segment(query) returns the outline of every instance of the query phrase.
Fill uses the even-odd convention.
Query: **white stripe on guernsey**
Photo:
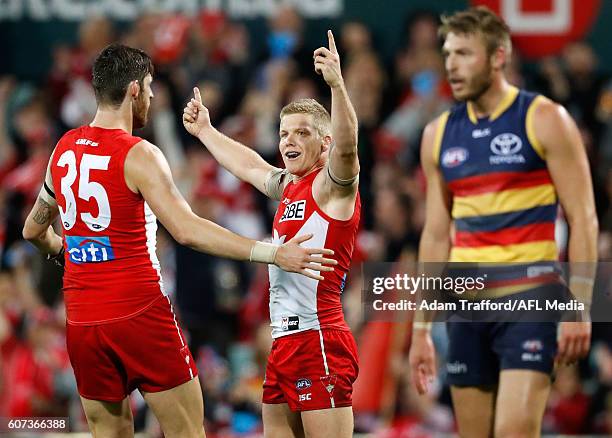
[[[319,333],[321,349],[326,375],[329,376],[329,370],[325,351],[323,338],[322,331],[319,329],[318,331]],[[330,396],[331,402],[331,407],[335,409],[335,402],[333,396]]]
[[[184,341],[183,341],[180,330],[177,323],[176,316],[173,310],[173,306],[168,296],[166,296],[167,299],[170,306],[170,310],[173,316],[174,321],[178,336],[181,343],[182,347],[185,347]],[[186,362],[188,367],[189,373],[192,380],[193,378],[193,372],[189,363],[187,362]],[[189,360],[189,356],[186,356],[186,361]]]
[[[146,202],[144,202],[144,209],[145,227],[147,242],[146,242],[150,260],[153,268],[157,271],[159,278],[159,284],[163,295],[167,295],[165,290],[161,273],[161,267],[156,252],[156,243],[157,221],[156,217]]]

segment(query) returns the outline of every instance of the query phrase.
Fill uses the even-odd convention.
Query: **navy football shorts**
[[[446,366],[448,384],[459,386],[480,386],[497,384],[500,371],[512,369],[534,370],[548,374],[552,374],[557,347],[557,323],[553,322],[446,322],[449,339],[449,348]]]

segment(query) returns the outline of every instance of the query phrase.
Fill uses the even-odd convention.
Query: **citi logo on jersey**
[[[300,200],[287,205],[281,218],[278,223],[291,220],[303,220],[305,216],[305,208],[306,200]]]
[[[66,236],[67,253],[69,254],[69,260],[75,264],[105,262],[116,259],[115,258],[111,243],[109,237],[102,237],[98,236],[94,237]]]

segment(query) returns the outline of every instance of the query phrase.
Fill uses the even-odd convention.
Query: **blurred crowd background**
[[[54,46],[49,71],[32,81],[5,74],[0,79],[0,417],[41,416],[69,416],[72,430],[87,430],[65,347],[65,318],[61,292],[61,272],[21,239],[22,224],[38,193],[51,149],[65,130],[90,122],[97,106],[90,83],[92,61],[102,48],[115,40],[146,50],[155,60],[154,94],[148,127],[136,133],[158,145],[166,154],[178,186],[196,213],[248,237],[263,239],[269,234],[276,205],[220,168],[201,145],[184,131],[180,117],[194,85],[198,85],[213,122],[222,132],[255,149],[272,164],[283,165],[278,153],[278,112],[283,105],[301,97],[314,97],[329,108],[330,90],[312,68],[312,46],[303,37],[306,23],[295,10],[283,6],[267,20],[265,32],[255,34],[218,12],[203,12],[193,17],[169,14],[147,14],[121,29],[104,17],[90,18],[79,25],[77,43]],[[358,21],[339,22],[333,27],[340,52],[344,79],[359,119],[360,188],[363,205],[363,218],[353,263],[383,261],[401,264],[415,260],[424,217],[424,178],[419,165],[419,141],[425,124],[452,104],[436,33],[438,14],[417,10],[405,18],[400,50],[388,58],[378,55],[384,51],[369,27]],[[222,260],[181,247],[160,227],[157,246],[165,280],[199,367],[204,394],[206,423],[210,436],[251,436],[261,432],[261,395],[265,361],[271,344],[268,323],[266,266]],[[362,370],[355,391],[356,431],[390,437],[423,437],[455,431],[443,370],[431,394],[418,398],[408,383],[407,350],[411,337],[408,324],[363,323],[359,274],[355,274],[343,297],[346,317],[359,344]],[[601,69],[598,56],[588,43],[578,42],[568,45],[559,55],[526,64],[516,49],[507,71],[512,84],[541,92],[566,106],[578,122],[590,160],[600,226],[599,259],[612,261],[612,84],[610,73]],[[543,425],[546,433],[579,434],[593,433],[612,434],[612,337],[610,324],[594,324],[592,354],[577,366],[559,369]],[[132,396],[137,428],[156,434],[157,427],[137,393]],[[436,327],[434,334],[441,358],[445,350],[444,327]],[[561,214],[558,235],[562,250],[568,234]],[[327,44],[322,31],[319,45]]]

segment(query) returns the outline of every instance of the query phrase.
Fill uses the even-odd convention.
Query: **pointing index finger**
[[[328,30],[327,34],[328,36],[329,45],[329,49],[332,53],[336,54],[338,53],[335,42],[333,34],[331,30]]]
[[[193,92],[194,90],[194,96],[196,100],[200,103],[202,103],[202,100],[199,88],[198,87],[194,87]]]

